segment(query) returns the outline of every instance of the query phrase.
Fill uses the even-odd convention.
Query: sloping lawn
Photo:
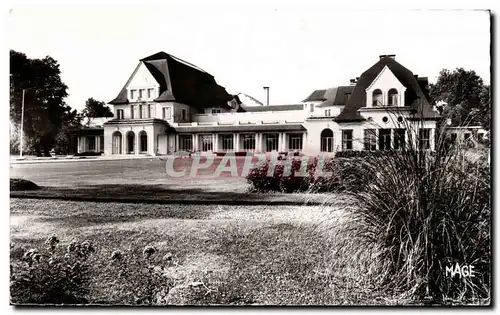
[[[118,269],[113,266],[112,251],[121,250],[128,259],[129,268],[141,268],[143,248],[149,244],[157,249],[152,262],[171,283],[170,287],[155,296],[155,304],[233,304],[240,305],[257,304],[278,305],[381,304],[394,303],[382,298],[386,293],[377,292],[372,281],[357,269],[356,260],[338,259],[338,246],[342,241],[335,232],[345,220],[343,208],[355,206],[351,200],[343,197],[334,199],[329,206],[235,206],[213,205],[198,206],[173,204],[169,205],[79,202],[53,200],[11,199],[11,263],[18,262],[27,249],[44,247],[45,239],[55,233],[60,240],[57,250],[64,251],[72,240],[90,240],[97,250],[92,254],[90,292],[86,298],[91,303],[105,304],[109,303],[130,304],[142,303],[132,291],[133,287],[141,283],[141,277],[120,278]]]

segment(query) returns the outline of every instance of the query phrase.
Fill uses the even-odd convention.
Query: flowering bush
[[[109,294],[111,303],[115,302],[121,304],[143,304],[148,305],[161,304],[173,286],[173,282],[165,275],[165,267],[172,261],[172,254],[168,253],[164,257],[160,257],[156,248],[148,245],[143,249],[141,258],[140,252],[134,252],[126,254],[119,250],[113,251],[111,255],[110,260],[103,272],[107,277],[106,281],[113,283],[113,290]]]
[[[88,240],[82,243],[72,242],[68,247],[66,252],[63,250],[58,250],[59,239],[54,235],[47,239],[45,243],[48,247],[44,250],[30,249],[25,252],[20,262],[11,264],[11,302],[15,304],[84,304],[88,302],[85,296],[88,292],[89,272],[89,266],[88,259],[94,250],[93,246]]]
[[[275,165],[274,172],[268,170],[273,166],[272,162],[268,160],[250,171],[247,180],[251,185],[253,191],[262,192],[283,192],[287,193],[298,192],[327,192],[349,190],[347,191],[357,192],[361,190],[364,183],[368,182],[374,178],[374,174],[363,170],[363,158],[337,158],[329,160],[325,160],[321,165],[318,158],[308,159],[308,164],[303,172],[305,176],[301,176],[301,168],[303,161],[298,158],[285,161],[281,161]]]
[[[98,257],[93,257],[96,250],[93,243],[89,241],[78,242],[74,240],[64,247],[60,246],[60,241],[56,235],[51,235],[45,242],[46,247],[42,249],[30,248],[17,257],[21,259],[11,263],[11,303],[16,304],[79,304],[96,303],[143,304],[147,305],[164,303],[170,290],[173,286],[173,282],[166,275],[165,269],[175,263],[174,256],[170,252],[161,257],[157,248],[149,245],[144,247],[142,251],[127,253],[121,250],[114,250],[106,260],[107,264],[98,263]],[[102,285],[108,289],[103,300],[92,291]]]

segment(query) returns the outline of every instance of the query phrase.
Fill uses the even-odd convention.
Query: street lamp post
[[[22,158],[23,154],[23,131],[24,115],[24,111],[25,93],[25,89],[23,89],[22,98],[22,104],[21,121],[21,131],[20,138],[20,158]]]

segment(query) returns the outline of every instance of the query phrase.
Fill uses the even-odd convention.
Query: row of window
[[[138,105],[138,109],[139,119],[144,118],[151,118],[151,111],[152,105],[148,105],[142,106],[144,105]],[[130,105],[131,111],[131,119],[134,119],[135,117],[135,105]]]
[[[277,151],[279,150],[279,133],[269,133],[267,134],[263,134],[263,148],[266,152]],[[256,148],[256,134],[240,134],[240,150],[245,151],[254,151]],[[217,150],[228,151],[234,151],[234,134],[222,134],[218,135],[219,147]],[[303,150],[303,134],[296,134],[292,133],[287,135],[287,150]],[[211,135],[199,135],[199,144],[198,149],[203,152],[214,151],[213,136]],[[193,139],[192,135],[179,135],[179,151],[193,151]]]
[[[399,150],[405,148],[406,142],[406,129],[379,129],[377,138],[377,129],[364,129],[364,150],[372,151],[377,150],[377,141],[378,143],[378,150],[392,150],[390,149]],[[334,142],[333,131],[329,129],[325,129],[321,134],[321,152],[334,152]],[[430,129],[423,128],[419,130],[418,144],[420,149],[426,150],[431,148],[430,138]],[[353,150],[353,130],[342,130],[342,150]]]
[[[379,89],[377,89],[373,91],[372,96],[372,105],[375,106],[380,106],[384,105],[384,100],[382,91]],[[397,106],[398,104],[398,91],[393,88],[388,91],[387,105],[392,106]]]
[[[458,140],[458,136],[457,133],[451,133],[450,136],[450,138],[452,142],[456,142]],[[472,133],[464,133],[463,136],[463,140],[465,141],[471,139],[472,135]],[[479,141],[483,141],[484,139],[485,134],[483,133],[477,133],[477,140]]]
[[[149,88],[147,89],[131,89],[130,92],[130,99],[134,100],[134,99],[138,98],[139,99],[144,99],[147,95],[147,99],[151,99],[154,98],[154,90],[153,88]]]
[[[132,131],[127,132],[125,139],[125,154],[134,154],[136,149],[141,153],[147,153],[148,149],[148,136],[145,130],[141,130],[138,135],[138,142],[139,146],[140,147],[136,148],[136,134]],[[112,136],[112,154],[122,154],[122,135],[119,131],[115,131]]]
[[[130,105],[130,118],[133,119],[135,118],[135,114],[136,112],[135,107],[138,106],[139,110],[138,111],[138,119],[147,118],[152,118],[152,105],[148,104],[148,105]],[[162,119],[168,120],[171,119],[171,107],[162,107]],[[116,109],[116,117],[119,119],[124,119],[124,109]],[[181,109],[181,116],[182,120],[187,120],[187,109]]]

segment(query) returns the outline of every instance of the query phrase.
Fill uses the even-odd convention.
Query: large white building
[[[114,118],[107,121],[99,128],[90,128],[94,133],[82,132],[78,138],[78,152],[103,151],[105,155],[143,154],[154,155],[174,154],[181,151],[222,153],[233,152],[238,154],[246,152],[280,152],[299,151],[306,154],[329,154],[341,150],[385,150],[399,147],[410,138],[406,129],[402,128],[405,123],[419,120],[419,145],[426,149],[433,149],[436,124],[439,116],[430,103],[427,91],[428,79],[419,77],[396,61],[394,55],[382,55],[377,62],[348,85],[315,91],[303,101],[292,105],[246,106],[235,96],[228,94],[225,89],[217,84],[213,76],[198,67],[164,52],[160,52],[140,60],[136,68],[116,98],[109,102],[113,106]]]

